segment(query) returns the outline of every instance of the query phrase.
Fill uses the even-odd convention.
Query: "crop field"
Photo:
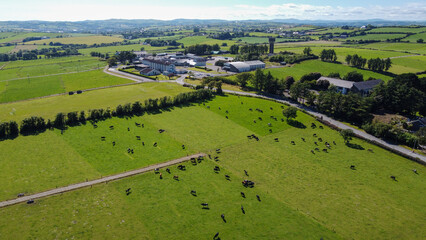
[[[282,104],[259,99],[225,95],[203,104],[175,108],[169,111],[125,119],[116,118],[98,123],[96,130],[91,124],[70,128],[62,134],[57,130],[0,142],[0,176],[4,179],[0,195],[2,199],[14,197],[19,192],[31,193],[105,175],[175,158],[196,152],[205,152],[218,157],[217,161],[206,159],[193,165],[186,162],[186,171],[180,171],[174,166],[170,167],[171,175],[161,168],[163,179],[153,172],[36,201],[33,205],[22,204],[0,209],[0,238],[7,238],[93,238],[166,239],[171,237],[179,239],[209,239],[219,232],[222,239],[391,239],[422,239],[426,233],[424,228],[426,216],[425,204],[421,196],[426,195],[425,167],[357,139],[352,140],[350,145],[345,145],[339,133],[321,125],[308,115],[298,112],[297,128],[282,120]],[[326,141],[332,143],[329,151],[314,151],[316,141],[320,146]],[[244,178],[255,182],[254,188],[245,188],[240,184]],[[255,133],[260,141],[245,137]],[[145,123],[145,128],[136,127],[134,122]],[[209,210],[202,209],[202,202],[209,203]],[[136,153],[129,155],[126,150],[133,147]],[[151,145],[155,140],[159,143],[157,149]],[[47,144],[31,148],[41,141]],[[397,176],[397,181],[390,180],[390,175]],[[164,134],[157,133],[159,128],[165,129]],[[191,196],[190,190],[195,190],[197,196]],[[125,192],[129,187],[132,193],[127,196]],[[412,172],[413,167],[418,170],[418,176]],[[179,175],[179,181],[173,180],[174,175]],[[357,170],[351,170],[350,165],[355,165]],[[257,112],[256,108],[263,109],[264,113]],[[136,139],[136,135],[141,135],[142,141]],[[107,141],[101,141],[101,136],[105,136]],[[213,172],[215,165],[221,169]],[[114,148],[110,141],[117,141]],[[313,122],[317,128],[310,127]],[[115,130],[108,129],[111,124]],[[180,148],[183,143],[187,149]],[[223,213],[226,221],[221,219]]]
[[[33,50],[38,49],[39,46],[35,45],[32,45],[28,44],[26,45],[16,45],[13,50],[9,51],[12,53],[15,53],[21,51],[29,51]]]
[[[15,48],[13,47],[15,46],[3,46],[5,47],[0,47],[0,53],[8,53]]]
[[[30,44],[34,43],[38,45],[46,43],[47,45],[51,42],[58,42],[62,44],[85,44],[89,45],[105,43],[121,42],[124,40],[123,38],[106,36],[85,36],[83,37],[72,37],[60,38],[48,39],[33,41],[29,42]]]
[[[367,31],[370,32],[376,33],[379,32],[384,32],[389,33],[387,32],[402,33],[417,33],[424,32],[426,31],[426,27],[417,28],[409,27],[385,27],[381,28],[377,28]]]
[[[57,75],[42,77],[17,80],[4,81],[2,82],[4,87],[0,93],[0,103],[22,100],[55,94],[87,89],[123,84],[132,82],[133,81],[105,74],[102,70],[92,70],[94,71],[89,71],[69,74]]]
[[[417,42],[417,40],[422,39],[425,41],[426,41],[426,32],[422,32],[424,33],[420,33],[413,35],[412,35],[408,37],[403,39],[405,41],[413,42]]]
[[[410,57],[396,58],[392,59],[392,66],[390,70],[390,72],[397,74],[408,73],[413,73],[422,72],[426,71],[426,56],[414,56]]]
[[[58,112],[86,111],[97,108],[104,108],[115,107],[120,104],[125,104],[129,102],[142,101],[149,98],[157,98],[165,96],[173,96],[186,91],[191,91],[187,88],[182,88],[180,85],[172,83],[145,83],[135,85],[118,87],[86,92],[82,94],[69,96],[70,95],[63,95],[27,101],[11,103],[0,104],[0,119],[3,121],[13,120],[20,122],[25,118],[30,117],[35,115],[40,116],[46,119],[53,119]],[[0,93],[2,90],[2,85],[0,82]]]
[[[426,44],[406,43],[372,43],[370,44],[362,45],[363,48],[368,48],[381,50],[392,51],[398,51],[410,53],[425,54],[426,54]]]
[[[373,40],[386,41],[387,39],[391,39],[402,38],[406,36],[406,34],[369,34],[365,35],[352,37],[347,38],[347,40]]]

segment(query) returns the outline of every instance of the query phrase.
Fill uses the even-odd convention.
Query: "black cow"
[[[241,192],[241,196],[244,198],[246,198],[245,193],[243,192]]]
[[[352,165],[351,164],[350,169],[355,170],[357,169],[354,167],[356,166]]]
[[[169,168],[167,168],[166,171],[167,172],[170,174],[171,173]]]
[[[226,223],[225,215],[223,214],[221,214],[221,216],[222,220]]]
[[[191,190],[191,194],[194,196],[197,196],[197,194],[195,190]]]
[[[256,195],[258,201],[260,202],[261,200],[259,195]]]
[[[246,176],[249,176],[248,172],[245,170],[244,171]]]
[[[241,207],[242,213],[245,214],[245,211],[242,205]]]
[[[216,240],[218,239],[219,233],[218,231],[214,236],[213,239]]]
[[[156,142],[152,145],[155,147],[157,147],[157,142]]]
[[[34,202],[34,200],[32,199],[30,200],[29,201],[28,199],[27,204],[33,204]]]
[[[389,177],[395,181],[397,181],[395,176],[391,176]]]
[[[225,178],[228,180],[230,180],[230,176],[229,175],[225,175]]]

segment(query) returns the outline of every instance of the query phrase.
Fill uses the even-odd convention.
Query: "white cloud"
[[[291,3],[267,6],[263,7],[250,5],[238,5],[230,7],[210,7],[188,6],[183,5],[178,7],[174,6],[149,6],[136,2],[131,6],[117,2],[116,4],[104,4],[100,5],[88,4],[77,4],[41,6],[21,6],[18,14],[14,11],[6,6],[0,10],[0,20],[54,20],[58,21],[71,20],[90,20],[115,18],[130,19],[160,19],[167,20],[179,18],[196,19],[225,19],[232,20],[255,19],[263,19],[267,20],[274,19],[296,18],[306,20],[357,20],[377,18],[391,20],[426,20],[426,3],[408,3],[402,6],[368,6],[350,7],[328,6],[316,6],[312,5]]]

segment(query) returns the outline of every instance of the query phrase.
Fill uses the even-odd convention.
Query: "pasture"
[[[390,39],[402,38],[406,36],[406,34],[368,34],[366,35],[361,35],[347,38],[347,40],[358,40],[356,41],[363,40],[371,40],[386,41],[387,39],[392,40]]]
[[[14,49],[14,46],[2,46],[4,47],[0,47],[0,53],[8,53]]]
[[[90,45],[106,43],[122,42],[124,39],[119,37],[105,36],[96,35],[92,36],[88,36],[70,37],[59,38],[49,39],[38,40],[29,42],[28,43],[39,45],[45,44],[49,44],[51,42],[65,44],[83,44]]]
[[[392,67],[390,68],[390,72],[397,74],[408,73],[413,73],[422,72],[426,71],[426,56],[412,56],[410,57],[406,57],[396,58],[392,59]]]
[[[186,37],[179,40],[177,42],[185,44],[183,45],[185,46],[189,46],[199,44],[205,44],[212,45],[217,44],[220,46],[224,43],[228,43],[228,47],[235,43],[235,41],[225,40],[220,40],[216,39],[208,38],[204,36],[192,36],[190,37]]]
[[[408,43],[372,43],[370,44],[362,45],[362,48],[368,48],[381,50],[388,51],[397,51],[409,53],[424,54],[426,54],[426,44]]]
[[[152,47],[148,45],[136,44],[131,44],[129,45],[110,46],[104,47],[95,47],[91,48],[79,49],[79,52],[85,55],[90,55],[91,52],[99,52],[105,54],[107,53],[111,55],[118,51],[140,51],[142,47],[145,51],[154,52],[164,51],[168,48],[166,47]]]
[[[424,32],[426,31],[426,27],[386,27],[382,27],[380,28],[375,28],[371,30],[367,31],[369,32],[374,33],[417,33]]]
[[[355,138],[348,147],[338,133],[320,124],[308,115],[298,112],[299,129],[282,120],[282,104],[259,99],[226,95],[202,104],[175,108],[169,111],[125,119],[117,118],[98,123],[97,130],[89,124],[69,129],[62,135],[56,130],[33,136],[0,142],[0,154],[18,161],[8,161],[1,157],[0,177],[8,180],[0,193],[4,200],[24,190],[28,193],[75,181],[95,178],[102,174],[108,174],[201,151],[212,155],[212,159],[207,158],[195,164],[187,163],[185,172],[172,165],[170,174],[161,168],[163,179],[157,174],[149,173],[36,201],[33,205],[22,204],[0,209],[0,238],[35,238],[45,236],[52,238],[115,238],[163,239],[173,237],[179,239],[209,239],[219,232],[219,237],[225,239],[376,239],[422,239],[426,233],[424,228],[426,216],[425,205],[422,196],[426,194],[425,167]],[[22,157],[20,151],[9,154],[21,145],[34,146],[42,137],[47,143],[34,148],[27,147],[29,157]],[[64,150],[59,153],[62,157],[41,158],[43,152],[61,145]],[[158,148],[143,146],[134,136],[138,134],[148,142],[159,141]],[[245,188],[240,184],[244,178],[255,182],[254,188]],[[129,146],[135,149],[133,160],[126,151]],[[145,128],[135,127],[135,121],[146,124]],[[259,141],[246,138],[252,134],[258,135]],[[326,153],[324,142],[332,143]],[[209,209],[202,209],[201,203],[208,203]],[[159,128],[166,129],[164,133],[157,133]],[[110,142],[117,140],[117,146],[113,147]],[[191,190],[196,190],[196,197],[190,194]],[[179,181],[173,180],[174,175],[179,175]],[[106,136],[106,142],[101,141],[100,136]],[[390,175],[396,176],[397,181],[391,180]],[[413,174],[414,167],[420,174]],[[125,195],[129,187],[131,194]],[[179,148],[182,143],[187,149]],[[114,131],[108,128],[114,124]],[[213,171],[216,165],[220,171]],[[224,214],[225,221],[220,218]]]
[[[149,98],[157,98],[165,96],[173,96],[186,91],[190,91],[189,89],[183,88],[179,85],[171,83],[145,83],[135,85],[118,87],[92,91],[85,92],[81,94],[69,96],[70,95],[63,95],[38,99],[11,103],[0,104],[0,120],[5,121],[14,120],[19,122],[26,118],[36,115],[48,119],[53,119],[58,112],[87,111],[91,109],[115,107],[120,104],[124,104],[129,102],[142,101]],[[0,82],[0,93],[2,90],[2,85]]]
[[[405,41],[413,42],[414,43],[418,41],[416,40],[423,39],[425,42],[426,38],[426,32],[422,32],[424,33],[420,33],[413,35],[409,36],[403,39]]]

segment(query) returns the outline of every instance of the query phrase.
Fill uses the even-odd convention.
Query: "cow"
[[[249,176],[248,172],[245,170],[244,171],[246,176]]]
[[[276,141],[274,142],[279,142],[279,139],[277,138],[273,139]]]
[[[32,199],[30,200],[29,201],[28,199],[27,204],[33,204],[34,202],[34,200]]]
[[[171,173],[169,168],[166,168],[166,172],[168,172],[170,174]]]
[[[196,196],[197,196],[197,194],[195,190],[191,190],[191,195]]]
[[[226,223],[225,215],[223,214],[221,214],[221,216],[222,220]]]
[[[395,181],[397,181],[395,176],[391,176],[389,177]]]
[[[157,142],[156,142],[152,145],[155,147],[157,147]]]
[[[305,142],[305,140],[303,137],[300,139],[303,139],[301,140]]]
[[[241,207],[242,213],[245,214],[245,211],[242,205]]]
[[[230,180],[230,176],[229,175],[225,175],[225,178],[228,180]]]
[[[356,169],[355,165],[351,165],[350,168],[350,169],[355,170],[356,170]]]
[[[293,141],[290,142],[292,143],[290,144],[295,145],[295,142]]]
[[[185,145],[182,145],[182,149],[185,149]]]
[[[227,119],[229,119],[227,115],[226,118]]]
[[[243,192],[241,192],[241,196],[244,198],[246,198],[245,193]]]
[[[22,197],[26,194],[22,193],[20,193],[16,196],[19,198],[20,197]]]
[[[256,195],[258,201],[260,202],[261,200],[259,195]]]
[[[174,175],[173,179],[179,181],[179,177],[176,175]]]
[[[218,239],[219,233],[218,231],[214,236],[213,239],[216,240]]]
[[[314,154],[315,154],[314,150],[311,150],[311,153]]]
[[[415,169],[411,170],[416,174],[418,174],[417,170]]]

